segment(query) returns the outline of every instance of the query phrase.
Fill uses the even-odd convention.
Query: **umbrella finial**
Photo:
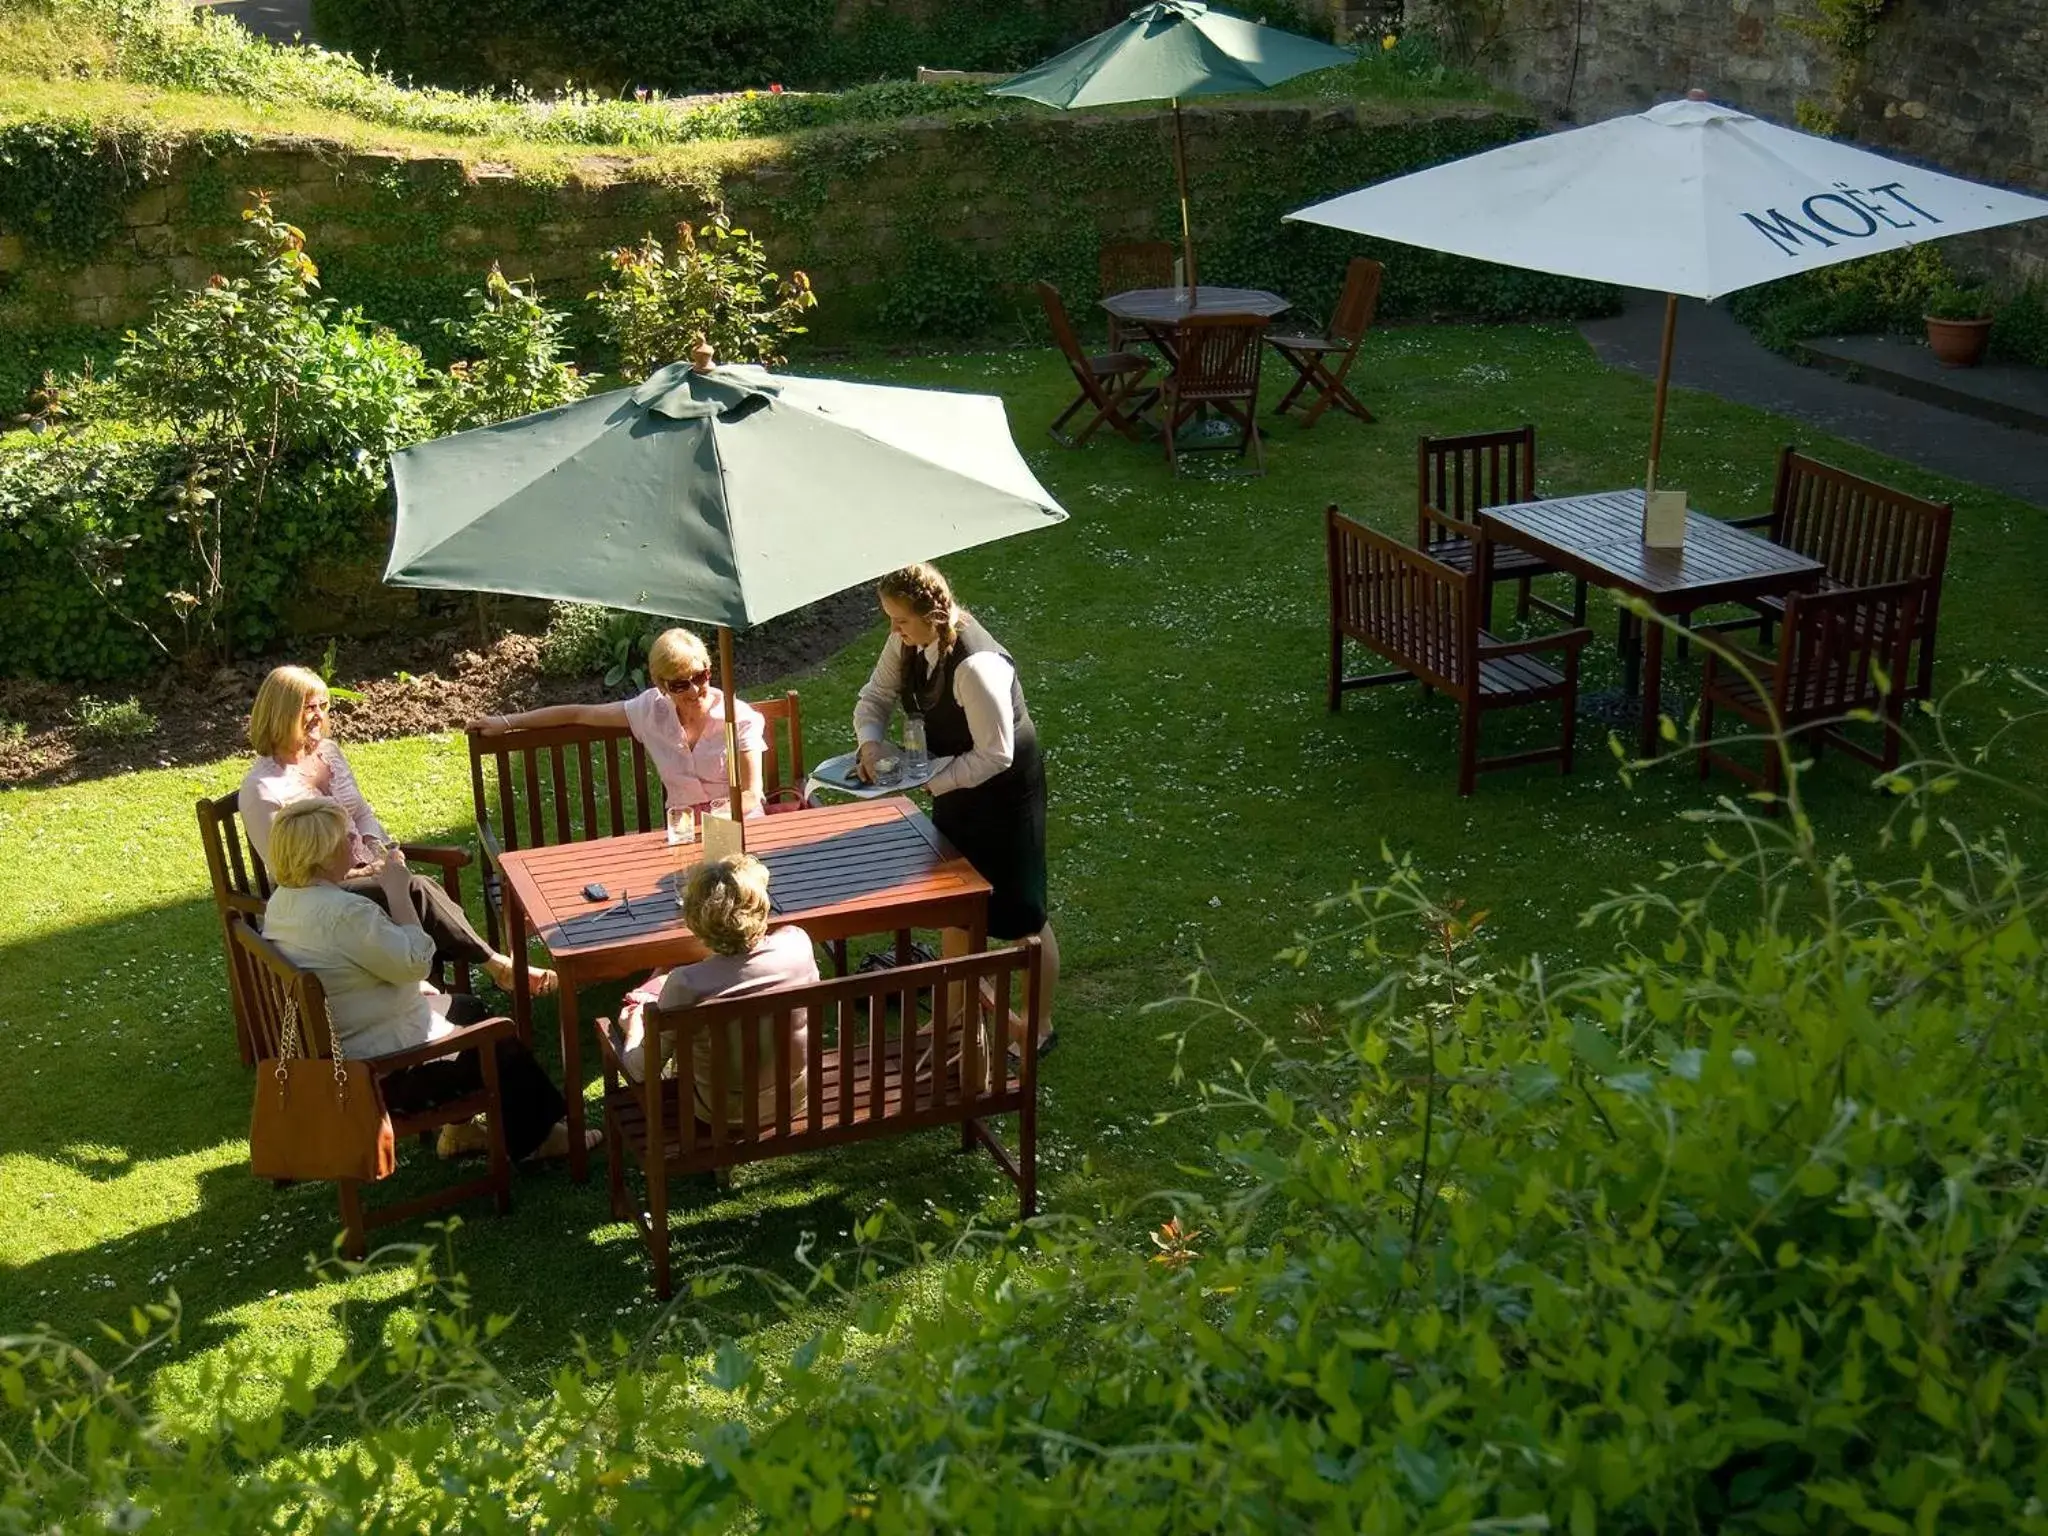
[[[1689,89],[1686,94],[1686,100],[1705,102],[1710,99],[1707,91],[1701,88],[1695,87]]]
[[[700,336],[690,353],[693,370],[699,373],[707,373],[711,371],[714,354],[714,349],[704,337]]]

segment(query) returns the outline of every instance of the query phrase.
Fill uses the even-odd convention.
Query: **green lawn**
[[[1321,506],[1333,499],[1389,529],[1410,528],[1415,435],[1537,421],[1545,491],[1623,486],[1641,473],[1649,386],[1603,368],[1570,330],[1429,328],[1376,335],[1358,372],[1379,422],[1274,427],[1265,479],[1168,478],[1159,453],[1110,439],[1078,453],[1037,446],[1066,393],[1063,369],[1042,353],[876,361],[850,370],[890,380],[1001,391],[1035,466],[1073,515],[1062,527],[948,562],[962,596],[1016,653],[1051,762],[1053,899],[1065,957],[1060,1051],[1045,1071],[1046,1203],[1081,1209],[1177,1182],[1211,1134],[1195,1115],[1152,1121],[1191,1096],[1172,1082],[1171,1018],[1141,1013],[1206,957],[1225,987],[1283,1035],[1316,1003],[1358,990],[1362,976],[1282,969],[1273,958],[1318,899],[1373,873],[1382,843],[1413,853],[1447,891],[1488,910],[1496,946],[1563,957],[1612,940],[1576,926],[1587,903],[1696,850],[1700,832],[1679,814],[1709,800],[1685,763],[1624,785],[1594,728],[1572,780],[1540,768],[1486,777],[1467,803],[1452,791],[1454,723],[1446,705],[1403,687],[1353,696],[1340,717],[1324,713]],[[0,1327],[45,1320],[75,1334],[175,1285],[187,1306],[179,1379],[203,1359],[231,1357],[241,1382],[256,1388],[291,1350],[335,1351],[344,1329],[379,1329],[398,1276],[309,1279],[306,1256],[328,1253],[337,1213],[328,1187],[276,1191],[248,1176],[243,1158],[251,1079],[236,1061],[191,802],[233,787],[240,763],[0,795]],[[1797,436],[1827,457],[1958,505],[1943,632],[1942,681],[1988,666],[1995,676],[1952,711],[1964,738],[1981,738],[2017,691],[1997,674],[2040,657],[2034,598],[2048,580],[2038,511],[1802,433],[1764,414],[1680,393],[1673,405],[1664,479],[1726,515],[1763,509],[1776,446]],[[557,1170],[522,1177],[509,1219],[474,1210],[454,1243],[482,1308],[519,1313],[503,1344],[534,1378],[583,1336],[643,1328],[657,1315],[636,1236],[607,1218],[601,1182],[577,1189]],[[730,1195],[691,1194],[677,1214],[678,1281],[729,1264],[798,1276],[792,1254],[806,1231],[832,1242],[880,1199],[1003,1214],[1011,1197],[985,1159],[961,1159],[945,1135],[742,1171]],[[408,837],[467,839],[466,758],[454,737],[354,746],[358,774],[389,824]],[[1894,873],[1919,856],[1876,849],[1887,811],[1855,766],[1828,758],[1810,794],[1826,842]],[[814,757],[836,750],[880,627],[800,685]],[[1989,791],[1965,789],[1947,803],[1963,823],[2038,847],[2042,833]],[[684,1308],[692,1324],[739,1326],[767,1294],[759,1283]],[[1591,685],[1613,681],[1612,609],[1596,602]],[[1233,1043],[1211,1031],[1189,1047],[1197,1068],[1222,1064]],[[2036,732],[2010,745],[2008,773],[2041,761]],[[396,1183],[440,1174],[412,1152]]]

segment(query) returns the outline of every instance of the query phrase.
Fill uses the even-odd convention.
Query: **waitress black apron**
[[[989,908],[989,936],[1007,941],[1039,933],[1047,919],[1045,774],[1034,727],[1012,662],[1013,761],[1007,769],[981,784],[934,795],[933,820],[937,829],[993,888]],[[906,712],[922,714],[931,756],[958,756],[974,747],[965,711],[954,696],[954,675],[967,657],[989,651],[1010,660],[1009,654],[970,616],[963,616],[957,638],[935,669],[928,669],[922,650],[907,649],[902,670],[901,701]]]

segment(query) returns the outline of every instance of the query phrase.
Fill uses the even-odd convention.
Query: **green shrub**
[[[132,696],[118,701],[103,700],[91,695],[81,695],[73,707],[72,716],[80,733],[90,740],[105,742],[132,740],[154,734],[160,722]]]
[[[1762,821],[1729,802],[1707,815],[1706,857],[1586,914],[1613,956],[1574,970],[1488,951],[1485,916],[1436,897],[1406,862],[1326,907],[1286,959],[1342,967],[1344,999],[1289,1025],[1307,1047],[1284,1046],[1198,980],[1182,1027],[1230,1031],[1233,1072],[1202,1095],[1224,1128],[1212,1159],[1174,1171],[1175,1193],[1092,1218],[1068,1211],[1038,1222],[1021,1243],[958,1228],[931,1246],[881,1212],[856,1225],[852,1253],[800,1256],[809,1281],[786,1291],[792,1322],[773,1354],[691,1335],[687,1300],[643,1350],[590,1351],[533,1398],[512,1391],[487,1354],[497,1329],[418,1254],[410,1305],[378,1331],[351,1329],[338,1365],[298,1367],[274,1407],[220,1389],[233,1364],[201,1366],[199,1422],[175,1433],[138,1383],[177,1315],[175,1301],[134,1316],[93,1354],[42,1334],[0,1339],[0,1444],[38,1447],[0,1489],[0,1528],[267,1529],[284,1500],[308,1528],[361,1530],[1404,1531],[2048,1532],[2048,1152],[2039,1107],[2048,1088],[2048,962],[2037,927],[2048,884],[2005,844],[1932,821],[1933,794],[1965,769],[1934,767],[1902,803],[1895,830],[1926,853],[1926,871],[1896,885],[1867,881],[1800,813]]]
[[[720,361],[776,365],[783,361],[788,338],[806,332],[797,319],[818,302],[805,273],[796,270],[786,279],[770,270],[760,241],[719,214],[698,230],[687,222],[679,226],[673,256],[650,233],[639,245],[618,248],[607,256],[614,277],[590,296],[626,375],[635,381],[669,363],[687,359],[696,343],[708,340]]]
[[[1937,286],[1928,294],[1924,314],[1926,318],[1949,320],[1978,320],[1988,318],[1992,307],[1988,290],[1982,286],[1952,281]]]
[[[18,745],[26,739],[28,732],[27,723],[0,714],[0,744],[9,746]]]
[[[1918,334],[1934,292],[1954,282],[1955,276],[1937,245],[1918,245],[1846,262],[1738,292],[1731,300],[1731,312],[1769,346],[1782,351],[1807,336],[1872,332]]]
[[[442,86],[487,87],[570,79],[612,94],[641,86],[678,94],[781,84],[793,90],[826,89],[912,75],[919,64],[984,71],[1016,71],[1051,55],[1128,12],[1129,6],[1106,0],[961,0],[917,10],[877,2],[844,8],[829,0],[657,0],[629,10],[598,0],[483,0],[458,12],[420,0],[315,0],[315,24],[322,37],[398,73]]]
[[[611,609],[595,605],[567,602],[555,604],[541,642],[541,666],[544,673],[559,676],[601,675],[607,688],[643,689],[647,683],[646,658],[657,636],[677,621],[626,610]]]
[[[439,323],[455,355],[445,371],[430,376],[425,409],[433,437],[445,435],[552,408],[584,396],[590,381],[565,360],[567,316],[547,306],[535,292],[508,281],[494,263],[484,288],[469,292],[470,314]]]
[[[1996,307],[1990,345],[1994,358],[2048,368],[2048,284],[2030,283],[2008,300]]]

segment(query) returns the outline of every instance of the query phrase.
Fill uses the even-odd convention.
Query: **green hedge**
[[[315,0],[313,20],[323,42],[376,60],[382,68],[439,85],[472,87],[567,79],[606,92],[646,87],[673,94],[782,85],[808,91],[910,75],[921,65],[991,71],[1019,69],[1076,42],[1129,10],[1120,0],[947,0],[918,19],[886,4],[870,4],[842,28],[834,0],[647,0],[627,6],[614,0],[480,0],[457,7],[434,0]]]

